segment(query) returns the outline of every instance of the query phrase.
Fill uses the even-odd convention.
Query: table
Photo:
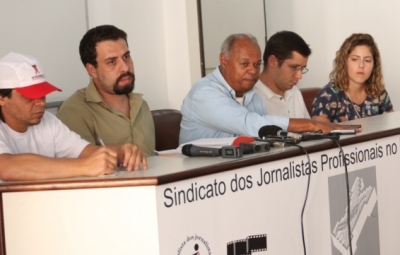
[[[348,254],[345,171],[340,152],[335,143],[329,140],[319,140],[299,143],[308,151],[310,161],[301,149],[295,147],[275,148],[269,152],[250,155],[240,159],[208,158],[190,158],[183,156],[149,158],[149,170],[91,178],[84,177],[41,181],[8,182],[0,183],[1,202],[0,219],[0,254],[14,255],[19,254],[176,254],[253,254],[303,254],[301,227],[301,214],[306,194],[308,178],[310,176],[309,192],[304,213],[305,246],[308,254]],[[339,142],[349,160],[348,170],[349,186],[351,193],[352,244],[353,254],[397,254],[400,249],[398,238],[400,234],[400,200],[397,196],[400,176],[399,172],[400,113],[396,112],[349,122],[362,125],[363,132],[355,135],[342,136]]]

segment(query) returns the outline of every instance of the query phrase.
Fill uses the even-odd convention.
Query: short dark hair
[[[93,65],[96,69],[98,64],[96,60],[97,56],[96,47],[97,43],[102,41],[111,40],[115,41],[119,39],[124,39],[127,44],[127,34],[122,30],[112,25],[101,25],[88,30],[81,40],[79,47],[79,51],[81,60],[84,66],[88,63]]]
[[[311,50],[308,44],[297,34],[293,32],[289,31],[280,31],[271,36],[267,42],[264,53],[263,58],[264,65],[266,66],[269,56],[274,55],[278,59],[280,64],[282,64],[284,60],[291,58],[293,56],[292,52],[294,51],[300,53],[303,57],[307,57],[311,54]]]
[[[12,93],[11,93],[13,89],[0,89],[0,96],[5,97],[11,98]],[[5,122],[5,120],[2,112],[1,105],[0,108],[0,120],[4,122]]]

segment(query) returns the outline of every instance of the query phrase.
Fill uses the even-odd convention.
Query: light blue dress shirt
[[[186,143],[195,140],[205,138],[216,138],[231,137],[243,135],[258,137],[258,132],[261,127],[268,125],[276,125],[280,127],[284,130],[287,130],[290,118],[278,116],[270,116],[266,115],[265,106],[261,99],[256,94],[254,88],[244,94],[243,106],[238,103],[235,99],[236,95],[235,91],[230,87],[223,77],[218,66],[213,72],[196,82],[184,100],[181,109],[182,117],[179,144]]]

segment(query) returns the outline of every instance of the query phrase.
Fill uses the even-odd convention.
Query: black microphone
[[[281,136],[290,137],[294,139],[302,140],[303,136],[303,135],[297,133],[287,132],[281,130],[277,132],[277,135]]]
[[[258,130],[258,135],[260,138],[269,137],[274,137],[279,138],[276,136],[284,136],[282,129],[282,128],[279,127],[274,125],[268,125],[260,128],[260,130]]]
[[[258,134],[260,138],[262,138],[270,136],[277,136],[279,131],[280,131],[283,129],[278,126],[274,125],[267,125],[260,128]]]
[[[192,144],[187,144],[182,147],[182,154],[189,157],[206,156],[221,156],[221,149],[217,148],[205,147],[196,146]]]
[[[283,131],[279,126],[273,125],[268,125],[260,128],[259,132],[259,136],[260,138],[267,137],[276,136],[280,136],[289,137],[297,140],[301,140],[302,139],[302,135],[300,134]]]
[[[284,147],[289,146],[300,143],[300,139],[295,139],[291,137],[283,136],[282,135],[284,134],[281,134],[282,130],[281,128],[275,125],[268,125],[266,126],[261,127],[258,133],[261,140],[257,139],[255,140],[260,141],[262,141],[267,142],[271,144],[271,146],[278,147]]]
[[[340,136],[339,134],[335,133],[330,133],[326,134],[322,133],[308,132],[302,134],[301,141],[319,140],[320,139],[330,139],[339,140]]]

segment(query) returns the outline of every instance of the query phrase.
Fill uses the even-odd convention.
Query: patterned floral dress
[[[323,87],[314,100],[312,106],[312,116],[326,115],[331,122],[340,122],[377,115],[391,111],[393,107],[389,96],[385,88],[382,92],[379,97],[375,98],[368,96],[363,103],[357,104],[351,101],[344,91],[339,91],[334,84],[330,83]]]

